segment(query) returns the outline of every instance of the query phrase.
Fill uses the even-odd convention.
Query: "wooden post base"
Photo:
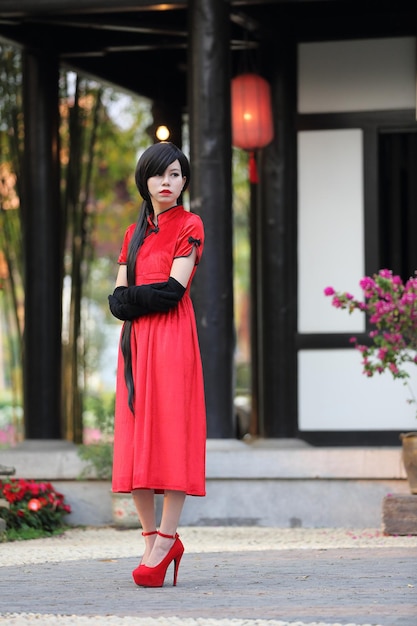
[[[417,535],[417,495],[397,494],[389,494],[383,500],[382,514],[383,530],[384,533],[390,535]]]

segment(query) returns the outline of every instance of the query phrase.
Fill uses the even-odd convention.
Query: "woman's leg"
[[[185,492],[175,491],[165,491],[160,528],[160,532],[164,534],[175,536],[184,504],[186,496]],[[159,564],[169,551],[175,540],[157,535],[153,547],[152,551],[145,562],[145,557],[142,562],[149,567],[154,567]]]
[[[132,495],[136,510],[142,527],[143,533],[149,533],[156,530],[154,491],[147,489],[136,489],[132,491]],[[147,559],[152,551],[157,535],[155,534],[144,536],[145,544],[145,550],[142,559],[142,563]]]

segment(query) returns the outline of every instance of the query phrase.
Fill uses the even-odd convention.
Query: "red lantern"
[[[256,165],[254,155],[254,150],[264,147],[272,141],[274,133],[273,124],[270,87],[267,81],[257,74],[251,73],[246,73],[238,76],[232,80],[231,91],[232,121],[232,142],[234,146],[250,151],[249,170],[251,182],[257,182]]]

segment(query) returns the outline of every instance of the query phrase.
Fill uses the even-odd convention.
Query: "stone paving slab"
[[[13,567],[8,567],[2,573],[0,613],[9,612],[89,616],[103,615],[165,617],[173,616],[214,618],[271,619],[350,623],[412,626],[417,623],[417,597],[416,554],[411,555],[402,550],[386,549],[383,556],[362,550],[340,550],[314,551],[311,555],[300,551],[185,555],[181,564],[178,587],[172,587],[172,571],[168,571],[164,589],[145,589],[134,586],[129,573],[137,564],[137,559],[87,560]]]
[[[30,624],[68,626],[296,626],[304,625],[337,626],[417,626],[417,548],[414,538],[385,539],[376,532],[367,534],[367,539],[359,548],[352,537],[360,538],[360,533],[323,534],[324,542],[310,541],[308,532],[292,534],[269,530],[269,543],[275,535],[276,545],[257,544],[256,549],[231,549],[228,540],[258,535],[250,529],[231,529],[221,533],[225,542],[225,550],[216,542],[207,541],[211,529],[203,528],[182,533],[187,549],[180,566],[177,588],[172,586],[172,565],[168,571],[163,589],[147,589],[135,587],[130,572],[138,564],[138,556],[125,556],[124,545],[132,551],[132,542],[138,533],[87,532],[82,535],[72,531],[68,538],[0,545],[0,601],[0,624],[14,626]],[[305,542],[289,549],[279,543],[283,535],[291,546],[291,537],[303,537]],[[40,545],[43,551],[43,562],[38,555],[33,562],[30,555]],[[338,547],[334,537],[350,541],[350,547]],[[25,563],[21,556],[25,549],[27,554]],[[17,556],[16,563],[11,559],[14,550]],[[101,537],[100,547],[94,540]],[[198,537],[202,547],[198,551]],[[195,544],[191,539],[195,531]],[[66,552],[59,551],[65,545]]]
[[[216,619],[173,617],[161,617],[157,618],[147,617],[110,617],[106,616],[86,617],[81,617],[77,615],[36,615],[32,613],[25,614],[12,614],[5,617],[0,617],[0,623],[9,626],[30,626],[34,623],[50,626],[55,626],[57,623],[60,626],[359,626],[356,624],[349,624],[343,625],[339,623],[331,624],[320,622],[311,622],[307,624],[304,622],[284,622],[281,620],[258,620],[224,619],[220,620]],[[373,624],[364,624],[361,626],[376,626]]]

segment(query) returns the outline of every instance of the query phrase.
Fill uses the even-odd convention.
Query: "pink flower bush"
[[[371,277],[366,276],[360,280],[359,284],[363,293],[363,299],[357,299],[347,292],[338,292],[332,287],[327,287],[323,290],[325,295],[332,298],[332,305],[337,308],[347,310],[350,314],[357,310],[363,312],[367,315],[369,322],[373,327],[369,334],[371,341],[370,345],[363,345],[358,343],[357,338],[352,338],[352,342],[362,355],[363,373],[368,377],[388,371],[396,379],[402,379],[406,385],[410,374],[403,366],[408,363],[417,364],[417,278],[413,277],[404,283],[399,275],[394,275],[392,271],[387,269],[383,269]]]

